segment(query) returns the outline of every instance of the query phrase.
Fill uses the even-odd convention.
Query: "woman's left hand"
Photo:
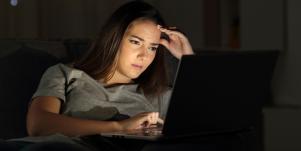
[[[157,26],[160,31],[163,32],[169,36],[169,41],[165,39],[160,39],[160,44],[166,47],[170,52],[173,55],[177,58],[179,59],[183,56],[181,55],[189,55],[194,54],[194,53],[190,44],[189,41],[185,35],[178,31],[173,30],[171,29],[176,29],[175,27],[171,27],[167,29],[168,28],[163,28],[163,27],[159,25]]]

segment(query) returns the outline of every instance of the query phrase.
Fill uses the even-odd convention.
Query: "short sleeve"
[[[43,75],[41,79],[38,87],[36,91],[32,97],[32,99],[39,96],[53,96],[58,98],[62,101],[65,102],[66,98],[65,93],[66,82],[67,80],[66,75],[59,64],[58,64],[47,69]]]

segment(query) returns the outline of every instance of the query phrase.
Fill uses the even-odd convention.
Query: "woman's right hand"
[[[157,112],[145,112],[136,115],[128,119],[120,121],[119,122],[120,125],[122,130],[130,130],[139,129],[147,127],[151,126],[149,125],[160,123],[158,124],[163,124],[163,120],[160,118],[159,117],[159,113]]]
[[[164,46],[169,50],[172,55],[179,59],[183,56],[181,55],[190,55],[194,54],[192,47],[187,37],[182,33],[178,31],[176,27],[165,27],[165,28],[160,25],[158,25],[157,28],[162,32],[168,35],[169,39],[169,40],[164,39],[160,39],[160,44]]]

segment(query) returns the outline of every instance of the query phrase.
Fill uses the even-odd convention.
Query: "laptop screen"
[[[265,51],[230,51],[214,52],[210,53],[206,52],[201,52],[196,55],[183,56],[179,65],[169,106],[163,131],[163,135],[184,135],[210,133],[215,133],[233,131],[258,126],[261,114],[261,110],[263,103],[269,99],[270,93],[270,84],[276,59],[278,54],[277,51]]]

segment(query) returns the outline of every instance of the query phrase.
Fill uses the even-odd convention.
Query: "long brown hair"
[[[85,55],[74,63],[74,67],[84,71],[93,78],[97,80],[104,79],[110,79],[110,78],[116,69],[116,61],[118,58],[118,53],[121,42],[124,35],[127,29],[132,22],[140,19],[153,21],[155,23],[160,25],[165,26],[165,23],[162,18],[159,12],[152,6],[144,2],[138,1],[134,1],[125,4],[115,11],[103,27],[100,33],[90,48]],[[138,90],[140,90],[147,96],[157,96],[161,94],[166,90],[168,81],[166,69],[164,60],[164,47],[159,45],[154,61],[150,65],[138,78],[133,80],[138,84]]]

